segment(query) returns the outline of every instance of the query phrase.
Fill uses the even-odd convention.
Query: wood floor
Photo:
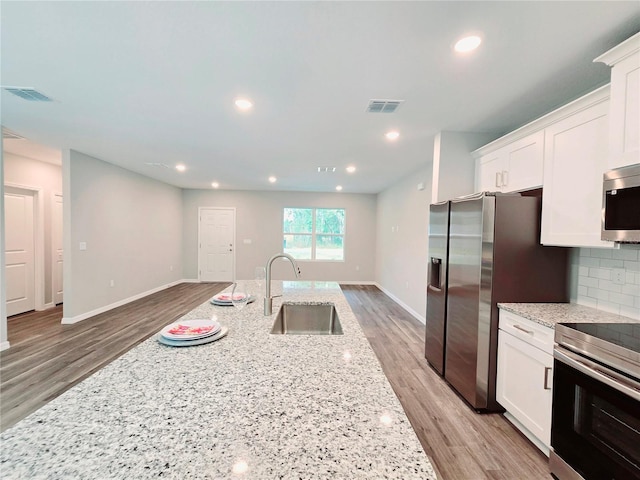
[[[61,325],[62,306],[41,312],[31,312],[10,317],[7,323],[10,348],[0,353],[0,430],[3,431],[140,343],[173,321],[191,310],[225,288],[229,283],[199,283],[178,285],[72,325]]]
[[[493,479],[516,480],[550,480],[546,458],[499,414],[477,414],[460,399],[444,381],[427,364],[423,354],[424,326],[374,286],[341,285],[342,289],[376,354],[413,427],[442,480],[472,480]],[[60,325],[61,308],[11,317],[8,322],[8,337],[12,348],[0,353],[0,407],[1,429],[6,429],[158,331],[163,326],[192,309],[223,289],[228,284],[182,284],[73,325]]]
[[[499,414],[476,414],[427,363],[424,357],[424,326],[396,303],[374,286],[340,285],[343,291],[423,446],[443,480],[475,480],[488,479],[525,480],[552,479],[548,469],[547,458]]]

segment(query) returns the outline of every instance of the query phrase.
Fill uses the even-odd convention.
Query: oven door
[[[621,480],[640,479],[640,385],[632,379],[569,351],[557,347],[555,351],[551,445],[555,455],[559,457],[578,474],[587,480]],[[555,472],[552,464],[552,473],[561,479],[579,477]]]

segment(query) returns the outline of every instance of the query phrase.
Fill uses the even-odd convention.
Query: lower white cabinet
[[[496,398],[506,411],[505,416],[517,427],[539,448],[548,456],[550,445],[553,371],[553,329],[541,325],[508,312],[500,311],[500,326],[498,340],[498,359],[497,363]]]

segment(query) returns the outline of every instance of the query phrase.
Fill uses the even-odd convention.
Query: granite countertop
[[[606,312],[589,307],[573,303],[498,303],[499,308],[513,313],[529,319],[547,327],[554,328],[557,323],[640,323],[640,320]]]
[[[273,282],[273,291],[285,295],[275,299],[272,317],[263,316],[261,299],[239,311],[204,303],[182,318],[210,318],[214,313],[229,332],[227,336],[210,344],[177,348],[165,346],[150,338],[0,435],[0,469],[3,479],[144,479],[148,478],[193,479],[349,478],[436,479],[435,473],[383,371],[338,285],[331,282]],[[269,331],[282,300],[298,302],[334,302],[345,335],[269,335]]]

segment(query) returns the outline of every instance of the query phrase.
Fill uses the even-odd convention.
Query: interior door
[[[62,195],[54,195],[52,222],[52,229],[53,261],[52,269],[53,283],[53,303],[57,305],[63,303],[63,199]]]
[[[34,199],[32,195],[18,193],[11,191],[10,187],[5,187],[5,248],[6,270],[6,303],[7,317],[35,309],[35,285],[34,218]]]
[[[235,209],[229,208],[200,208],[199,233],[199,281],[233,281],[234,277],[235,255]]]

